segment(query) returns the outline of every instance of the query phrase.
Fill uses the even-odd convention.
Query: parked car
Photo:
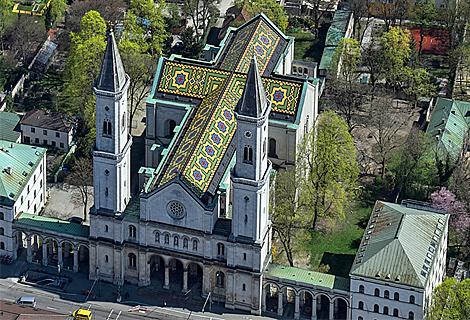
[[[20,305],[24,305],[34,307],[36,307],[36,302],[34,297],[19,297],[21,298],[17,299],[15,303]]]
[[[68,221],[73,223],[77,223],[81,225],[83,224],[83,219],[79,217],[73,217],[68,220]]]

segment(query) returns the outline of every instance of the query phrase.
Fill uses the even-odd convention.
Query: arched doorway
[[[269,312],[277,313],[278,311],[278,299],[280,290],[279,289],[276,285],[272,284],[266,284],[264,288],[264,301],[263,310]]]
[[[21,231],[16,231],[13,235],[14,242],[13,245],[13,258],[16,259],[22,259],[24,260],[27,255],[28,247],[28,235]],[[32,260],[28,260],[29,263]],[[2,229],[1,227],[0,230]],[[1,230],[0,233],[1,235]]]
[[[342,298],[335,298],[333,301],[334,309],[333,318],[336,320],[346,320],[347,318],[347,310],[348,310],[346,301]]]
[[[203,270],[202,268],[199,264],[192,262],[188,264],[187,277],[187,291],[191,294],[195,294],[199,296],[202,294],[202,288]]]
[[[89,274],[89,250],[87,246],[83,244],[79,244],[77,247],[77,258],[74,257],[74,260],[78,262],[78,272],[82,273]],[[75,251],[74,249],[74,253],[75,255]]]
[[[295,309],[295,305],[296,293],[294,289],[290,287],[285,287],[282,289],[283,297],[282,295],[283,301],[283,314],[281,314],[285,317],[293,318],[294,317]]]
[[[62,248],[61,250],[62,254],[62,264],[61,266],[62,270],[73,270],[74,264],[74,247],[72,243],[67,241],[63,241],[60,245]]]
[[[313,309],[313,296],[310,292],[306,291],[301,291],[299,295],[300,315],[302,317],[306,317],[311,318]]]
[[[43,240],[42,247],[42,259],[43,265],[48,266],[57,267],[59,261],[58,258],[58,254],[59,246],[58,241],[52,238],[47,238]]]
[[[177,291],[182,291],[183,289],[183,265],[181,261],[177,259],[171,259],[168,264],[169,270],[169,287],[174,290]]]
[[[157,255],[152,255],[150,259],[149,268],[150,266],[150,280],[152,284],[156,285],[160,288],[163,287],[164,283],[165,275],[165,264],[164,260],[161,256]]]
[[[318,294],[320,295],[317,295],[317,319],[320,320],[327,320],[329,319],[330,305],[330,300],[328,296],[322,294]]]
[[[29,262],[34,262],[40,264],[42,261],[42,252],[43,252],[42,248],[43,240],[39,235],[34,234],[29,236],[30,241],[31,245],[31,261]],[[29,261],[29,259],[26,260]]]

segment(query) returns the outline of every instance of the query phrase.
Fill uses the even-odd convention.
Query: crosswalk
[[[114,316],[114,309],[111,309],[111,310],[106,319],[107,320],[118,320],[122,312],[122,311],[117,312],[117,310]]]

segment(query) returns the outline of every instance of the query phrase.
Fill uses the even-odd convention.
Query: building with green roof
[[[348,38],[352,36],[353,26],[353,15],[351,11],[343,10],[337,10],[334,15],[333,19],[327,33],[325,41],[325,45],[318,69],[319,75],[322,76],[326,76],[327,71],[330,67],[331,62],[337,46],[343,38]]]
[[[461,101],[439,97],[436,102],[426,131],[436,139],[438,151],[443,159],[449,158],[451,161],[456,162],[462,155],[464,145],[468,138],[468,134],[470,126],[470,102]]]
[[[46,202],[46,149],[2,140],[0,140],[0,249],[0,254],[16,256],[15,246],[17,242],[13,238],[13,233],[12,222],[15,215],[19,212],[27,212],[33,214],[38,214]]]
[[[395,317],[410,319],[422,319],[424,315],[424,310],[428,304],[433,290],[445,279],[448,221],[449,215],[444,211],[431,208],[429,204],[413,201],[404,201],[400,204],[377,201],[372,213],[357,254],[350,272],[351,281],[350,285],[352,313],[352,319],[370,319],[381,313],[382,320]]]
[[[19,123],[21,119],[21,116],[15,113],[0,111],[0,140],[18,143],[22,142],[21,141],[21,132],[19,127]]]

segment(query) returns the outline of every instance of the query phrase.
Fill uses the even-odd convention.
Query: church
[[[158,279],[165,288],[170,288],[176,279],[184,293],[199,284],[203,297],[211,294],[228,308],[244,310],[257,314],[261,313],[263,275],[271,260],[272,245],[269,212],[269,185],[272,168],[293,164],[295,160],[296,146],[311,127],[317,115],[319,79],[290,75],[294,53],[294,38],[285,36],[265,15],[260,14],[237,29],[230,30],[219,48],[212,48],[212,61],[191,60],[178,56],[160,59],[151,93],[146,102],[145,167],[140,169],[142,189],[138,196],[131,197],[130,154],[132,139],[127,129],[127,89],[132,79],[125,73],[113,34],[109,34],[100,74],[93,87],[96,98],[96,141],[93,147],[94,203],[90,213],[90,278],[99,277],[117,284],[128,282],[144,286],[150,285],[153,279]]]

